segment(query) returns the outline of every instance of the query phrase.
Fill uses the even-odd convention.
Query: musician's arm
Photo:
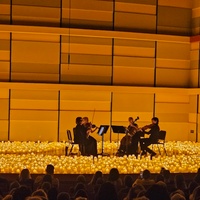
[[[95,129],[91,129],[91,133],[95,132],[98,128],[98,127],[93,128]]]

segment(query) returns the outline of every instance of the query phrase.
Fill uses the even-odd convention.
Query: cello
[[[131,154],[130,151],[131,153],[132,145],[132,137],[137,133],[135,132],[139,131],[139,129],[135,123],[139,118],[138,116],[128,127],[127,129],[126,127],[126,135],[122,138],[120,142],[120,146],[118,150],[119,155],[120,153],[125,154],[125,153],[127,154]]]

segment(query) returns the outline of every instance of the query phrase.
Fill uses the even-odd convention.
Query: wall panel
[[[53,0],[55,1],[49,0],[45,0],[41,1],[35,0],[37,1],[25,0],[13,0],[12,3],[13,4],[12,9],[12,18],[13,24],[31,25],[40,26],[60,26],[60,0]]]
[[[188,139],[190,133],[189,130],[189,123],[188,125],[189,119],[189,110],[191,106],[189,96],[185,95],[181,95],[175,94],[172,95],[168,94],[156,94],[155,99],[155,115],[159,118],[160,122],[160,128],[167,131],[167,134],[166,139],[169,140],[179,140],[183,141]],[[181,138],[180,136],[181,133]]]
[[[10,71],[10,34],[8,33],[2,33],[4,32],[0,33],[0,81],[9,81]]]
[[[56,36],[54,37],[54,41],[52,41],[52,37],[48,38],[51,41],[37,41],[37,37],[30,36],[26,35],[25,41],[21,40],[21,36],[13,34],[12,49],[12,81],[39,82],[59,82],[59,60],[60,58],[59,53],[60,45],[58,42],[60,37]],[[46,36],[41,36],[40,40],[44,37]]]
[[[58,92],[54,91],[50,91],[24,90],[12,90],[11,92],[10,107],[11,111],[10,112],[10,140],[29,140],[38,141],[36,140],[45,141],[57,141],[58,127]]]
[[[10,13],[11,7],[10,9],[11,5],[11,1],[9,0],[1,0],[0,5],[0,23],[3,24],[10,24]]]
[[[156,69],[156,86],[181,87],[188,87],[189,83],[190,71],[190,44],[176,43],[158,42],[157,45]],[[178,78],[174,79],[174,77],[175,76]]]
[[[1,87],[0,92],[0,140],[2,140],[7,141],[8,139],[8,129],[9,113],[9,90],[7,89],[2,89]]]
[[[173,6],[173,8],[169,1],[169,5],[164,6],[160,5],[158,7],[158,16],[157,14],[158,20],[157,33],[165,34],[180,35],[190,35],[191,33],[191,20],[192,12],[191,8],[185,8],[178,6],[179,7]],[[175,29],[173,28],[176,27]],[[167,17],[167,21],[166,19]]]
[[[70,27],[76,27],[83,28],[96,29],[94,28],[103,29],[112,29],[113,7],[113,2],[109,0],[110,1],[87,0],[83,1],[79,0],[75,0],[71,1],[67,0],[63,0],[62,7],[62,26],[67,27],[68,27],[70,23]]]
[[[93,37],[74,37],[62,36],[61,61],[61,80],[63,83],[96,84],[111,84],[112,62],[112,40],[108,39]]]
[[[156,16],[154,15],[139,14],[131,13],[119,12],[115,12],[115,30],[132,31],[136,32],[140,32],[155,33],[156,31]]]

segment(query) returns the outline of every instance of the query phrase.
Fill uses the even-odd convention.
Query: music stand
[[[118,134],[118,145],[119,143],[119,134],[125,134],[126,132],[126,128],[123,126],[112,125],[111,127],[114,133]]]
[[[98,135],[102,137],[102,151],[101,155],[103,156],[104,142],[104,133],[105,135],[109,127],[109,125],[101,125],[99,128],[98,132],[97,133]]]

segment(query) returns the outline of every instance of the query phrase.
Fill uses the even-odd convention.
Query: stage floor
[[[161,152],[160,156],[155,144],[154,146],[157,156],[151,160],[149,156],[136,159],[134,155],[130,156],[116,157],[115,154],[117,152],[118,144],[116,143],[104,142],[104,153],[110,154],[107,156],[100,156],[93,158],[92,156],[86,157],[76,155],[70,156],[65,156],[65,147],[69,145],[64,142],[0,142],[0,173],[19,173],[24,168],[28,168],[32,174],[37,174],[44,173],[44,170],[47,164],[53,164],[55,167],[55,174],[92,174],[99,170],[101,170],[104,174],[108,174],[111,168],[115,167],[123,174],[139,173],[141,170],[148,169],[153,173],[158,173],[161,167],[168,169],[173,173],[195,173],[200,166],[200,143],[196,143],[187,141],[183,142],[177,142],[167,142],[166,144],[167,156],[160,145]],[[78,146],[74,146],[73,154],[78,152]],[[101,141],[98,144],[98,152],[101,153]]]

